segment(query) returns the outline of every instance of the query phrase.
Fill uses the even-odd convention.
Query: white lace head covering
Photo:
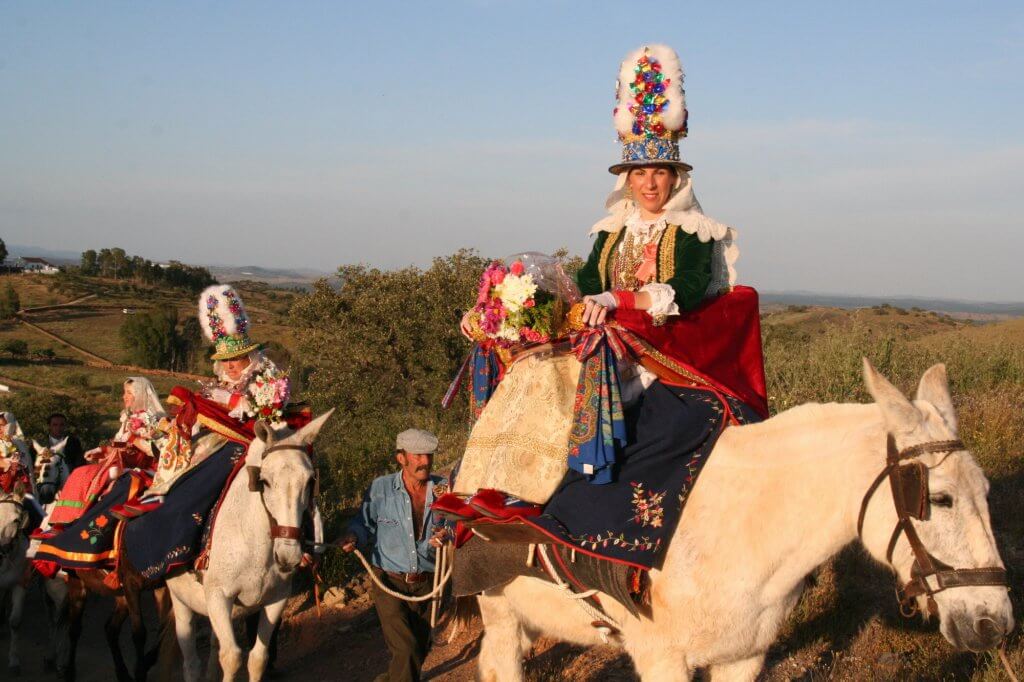
[[[25,437],[24,434],[15,416],[12,412],[3,412],[2,415],[6,421],[6,425],[3,429],[3,436],[12,441],[19,439],[24,441]]]
[[[664,206],[663,217],[668,225],[677,225],[685,232],[696,235],[702,242],[714,241],[712,264],[712,277],[706,295],[715,295],[736,284],[735,262],[740,254],[736,241],[737,234],[734,229],[705,215],[693,192],[690,173],[677,170],[677,179],[669,199]],[[627,183],[629,171],[625,170],[618,175],[614,188],[604,203],[610,214],[592,226],[591,235],[602,231],[613,233],[622,229],[631,213],[640,210],[628,193]]]
[[[132,412],[146,411],[158,419],[165,417],[166,413],[161,403],[158,393],[149,379],[141,376],[131,376],[124,383],[125,388],[130,387],[133,395]]]

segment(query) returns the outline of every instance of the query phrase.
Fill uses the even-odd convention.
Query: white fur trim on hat
[[[616,89],[617,106],[614,115],[614,123],[620,137],[633,135],[634,114],[630,110],[630,104],[636,103],[630,85],[636,78],[634,70],[640,58],[646,55],[657,59],[661,65],[661,71],[668,82],[664,93],[669,102],[660,115],[666,130],[670,132],[680,132],[686,121],[685,93],[683,87],[684,74],[679,57],[671,47],[659,43],[641,47],[629,53],[621,64]]]

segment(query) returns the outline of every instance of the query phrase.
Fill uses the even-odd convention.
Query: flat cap
[[[396,441],[396,448],[412,454],[431,454],[435,452],[438,445],[438,438],[428,431],[417,429],[408,429],[398,434]]]

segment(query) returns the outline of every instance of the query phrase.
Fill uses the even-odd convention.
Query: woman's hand
[[[613,310],[618,307],[616,299],[612,292],[607,291],[600,294],[584,297],[584,302],[585,306],[583,314],[583,322],[592,327],[599,326],[605,322],[608,310]]]
[[[460,330],[464,337],[472,341],[474,340],[472,333],[471,318],[474,313],[475,312],[471,309],[462,316],[460,324]]]

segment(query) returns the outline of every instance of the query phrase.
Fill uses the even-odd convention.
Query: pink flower
[[[491,272],[491,281],[492,285],[496,286],[502,283],[505,277],[505,272],[501,270],[495,270]]]
[[[523,303],[523,307],[526,308],[531,308],[535,306],[535,300],[531,298],[527,300]]]
[[[517,260],[518,261],[513,262],[510,268],[510,273],[516,276],[519,276],[523,274],[525,269],[522,262]]]

